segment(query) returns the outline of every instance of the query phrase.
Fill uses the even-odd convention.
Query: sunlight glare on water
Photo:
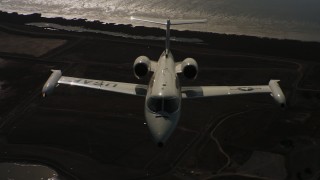
[[[69,19],[78,18],[82,18],[90,20],[97,20],[108,23],[127,24],[150,26],[157,26],[152,24],[137,22],[131,22],[129,16],[141,16],[167,18],[204,18],[208,19],[208,24],[187,25],[172,27],[181,30],[190,30],[232,34],[241,34],[257,36],[293,39],[312,41],[320,41],[320,1],[316,0],[238,0],[177,0],[173,1],[167,0],[143,0],[139,1],[129,0],[71,0],[67,1],[63,0],[0,0],[0,10],[8,12],[16,12],[25,14],[36,13],[40,13],[45,17],[63,17]]]

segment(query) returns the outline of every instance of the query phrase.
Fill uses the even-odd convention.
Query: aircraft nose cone
[[[154,117],[154,118],[147,120],[148,125],[153,138],[160,148],[161,147],[162,147],[171,134],[175,126],[175,122],[171,121],[169,118],[159,117]]]

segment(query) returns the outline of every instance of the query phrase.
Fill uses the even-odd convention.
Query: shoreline
[[[206,45],[213,49],[257,54],[261,54],[269,56],[278,56],[286,58],[302,59],[312,61],[318,61],[320,58],[320,54],[316,52],[320,51],[320,42],[309,42],[297,40],[278,39],[263,37],[258,37],[243,35],[234,35],[203,32],[185,31],[171,30],[171,35],[180,38],[197,38],[203,40]],[[164,37],[165,31],[159,28],[152,28],[140,26],[124,25],[120,24],[116,25],[113,23],[108,24],[97,21],[88,21],[85,19],[74,19],[70,20],[58,17],[56,18],[49,18],[41,17],[41,14],[22,15],[17,13],[9,13],[0,11],[0,22],[15,24],[38,23],[53,23],[66,26],[75,26],[99,31],[118,32],[136,36],[147,36]],[[171,43],[175,45],[175,42]]]

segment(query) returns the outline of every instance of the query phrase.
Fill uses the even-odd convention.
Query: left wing
[[[83,87],[96,89],[108,91],[121,93],[140,96],[145,96],[147,91],[147,85],[134,84],[130,83],[117,82],[100,80],[88,79],[79,78],[63,76],[62,75],[60,70],[52,70],[53,73],[51,75],[45,84],[42,90],[43,95],[44,97],[52,93],[54,88],[59,84],[65,84],[75,86],[79,86]]]
[[[223,96],[232,95],[247,94],[269,93],[270,93],[276,101],[280,104],[284,106],[286,102],[286,101],[285,97],[278,83],[280,81],[278,80],[270,80],[269,85],[247,86],[198,86],[182,87],[181,90],[182,98],[198,98],[202,97]]]

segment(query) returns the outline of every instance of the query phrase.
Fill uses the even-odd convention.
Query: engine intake
[[[182,72],[184,76],[188,79],[192,79],[192,80],[196,79],[198,72],[198,65],[196,61],[192,58],[187,58],[182,62],[181,66]]]
[[[141,79],[147,75],[150,70],[151,63],[149,58],[145,56],[139,56],[135,61],[133,66],[134,74],[136,78]]]
[[[56,86],[58,82],[62,75],[61,71],[59,70],[50,70],[53,72],[50,76],[46,82],[43,87],[42,92],[43,97],[47,97],[46,96],[51,94]]]
[[[280,104],[280,106],[284,108],[286,105],[286,99],[283,92],[280,87],[278,83],[280,81],[278,80],[270,80],[269,85],[269,86],[271,90],[271,95],[278,104]]]

